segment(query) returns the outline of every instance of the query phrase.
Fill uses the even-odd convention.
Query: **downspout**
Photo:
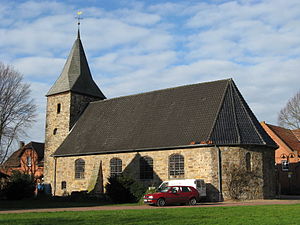
[[[56,194],[56,175],[57,163],[57,159],[58,158],[54,157],[54,174],[53,189],[53,196],[57,195]]]
[[[222,194],[222,163],[221,152],[220,148],[216,145],[215,146],[217,150],[218,166],[218,184],[219,196],[218,196],[219,198],[219,202],[223,201]]]

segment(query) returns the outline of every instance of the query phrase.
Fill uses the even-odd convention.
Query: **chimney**
[[[23,148],[25,144],[24,141],[19,141],[19,148]]]

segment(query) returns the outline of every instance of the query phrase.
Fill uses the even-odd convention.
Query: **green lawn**
[[[32,225],[37,224],[49,225],[70,224],[74,225],[79,224],[111,224],[115,225],[120,224],[169,224],[185,224],[189,225],[196,224],[223,224],[258,225],[265,224],[269,225],[274,224],[281,224],[296,225],[300,224],[299,209],[300,211],[300,204],[295,205],[280,205],[258,206],[215,207],[202,208],[198,207],[184,208],[155,208],[147,210],[126,210],[104,211],[70,212],[29,213],[17,214],[0,214],[0,225],[13,224],[28,224]]]

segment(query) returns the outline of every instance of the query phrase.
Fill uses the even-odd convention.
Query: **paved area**
[[[162,207],[149,206],[147,205],[140,205],[138,206],[99,206],[85,207],[63,208],[58,208],[36,209],[26,209],[16,210],[0,211],[0,214],[15,213],[38,212],[48,212],[71,211],[80,211],[103,210],[128,210],[151,209],[157,209]],[[277,204],[281,205],[288,204],[300,204],[300,198],[298,199],[285,199],[263,200],[240,201],[237,202],[231,201],[230,201],[211,203],[204,203],[198,204],[195,206],[166,206],[162,208],[177,208],[200,207],[218,207],[235,206],[258,205],[273,205]]]

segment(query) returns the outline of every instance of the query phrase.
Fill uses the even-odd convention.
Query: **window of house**
[[[59,102],[57,105],[57,113],[58,115],[61,111],[61,104]]]
[[[29,156],[28,155],[26,159],[27,163],[27,167],[28,165],[30,167],[32,164],[32,158]]]
[[[140,179],[153,179],[153,159],[151,157],[145,156],[146,157],[141,157],[140,160]]]
[[[53,135],[56,135],[57,133],[57,129],[56,127],[53,131]]]
[[[248,153],[246,153],[245,158],[246,165],[246,169],[247,171],[251,171],[251,155],[248,151]]]
[[[117,176],[121,174],[122,172],[122,160],[118,158],[112,158],[110,161],[110,174],[113,178],[113,176]]]
[[[281,161],[282,165],[282,171],[289,171],[289,162],[287,160],[283,160]]]
[[[79,159],[75,160],[75,179],[82,179],[84,178],[85,168],[85,161],[82,159]]]
[[[184,178],[184,157],[182,155],[178,154],[174,154],[169,157],[169,177],[172,178]]]
[[[66,181],[62,181],[61,183],[61,187],[62,191],[64,189],[66,189]]]

